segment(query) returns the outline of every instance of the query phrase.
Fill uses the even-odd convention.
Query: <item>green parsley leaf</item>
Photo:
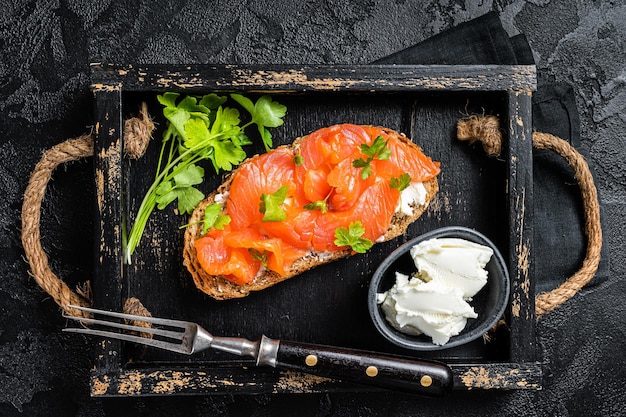
[[[394,177],[390,179],[390,186],[392,189],[396,189],[400,191],[402,191],[407,188],[411,181],[411,179],[410,174],[406,173],[404,173],[398,177]]]
[[[238,103],[251,115],[253,115],[255,107],[253,101],[248,98],[242,95],[233,93],[233,94],[229,95]]]
[[[391,150],[387,148],[387,141],[385,141],[383,136],[377,136],[371,145],[363,144],[360,145],[361,151],[363,154],[373,159],[375,158],[381,160],[387,160],[391,154]]]
[[[277,191],[272,194],[262,194],[260,198],[261,202],[259,208],[260,212],[264,214],[262,221],[265,222],[271,222],[282,221],[286,219],[286,211],[280,207],[285,201],[289,187],[281,186]]]
[[[358,159],[353,161],[353,166],[357,168],[362,168],[361,175],[361,179],[365,180],[370,176],[372,175],[373,171],[371,167],[371,159],[366,160],[362,159]]]
[[[320,210],[322,214],[326,213],[328,210],[327,204],[326,200],[317,200],[319,201],[312,202],[307,204],[303,206],[304,209],[309,210]]]
[[[170,107],[166,107],[163,111],[165,117],[175,129],[176,133],[180,135],[183,140],[187,140],[185,126],[187,122],[191,117],[190,113],[183,109],[176,108]]]
[[[195,146],[202,144],[202,142],[207,140],[210,136],[209,130],[206,122],[201,119],[194,118],[189,120],[184,124],[184,128],[187,138],[183,145],[187,148],[192,148]]]
[[[200,101],[200,105],[212,110],[216,109],[227,101],[227,97],[218,95],[214,93],[212,93],[202,97]]]
[[[225,214],[219,214],[213,226],[215,229],[219,230],[223,230],[226,225],[230,224],[231,220],[230,216],[229,216]]]
[[[180,187],[196,185],[201,183],[203,179],[204,175],[204,169],[201,167],[193,164],[185,167],[178,173],[173,177],[176,184],[176,186],[182,186]]]
[[[351,222],[348,228],[342,227],[336,229],[334,234],[335,238],[334,244],[340,247],[345,246],[350,246],[354,252],[360,253],[364,253],[373,246],[373,242],[366,238],[360,237],[365,233],[365,229],[360,221]]]
[[[204,175],[204,169],[195,165],[189,165],[181,170],[178,174],[174,175],[173,180],[162,182],[156,189],[156,196],[157,208],[162,209],[178,198],[178,209],[180,213],[191,213],[197,204],[204,198],[204,194],[192,186],[201,183]]]
[[[380,160],[388,160],[392,152],[392,150],[388,148],[385,148],[379,152],[376,158]],[[385,146],[387,143],[388,142],[385,142]]]
[[[214,228],[218,230],[223,230],[226,225],[230,223],[231,219],[228,215],[222,213],[222,205],[218,203],[211,203],[205,208],[203,222],[203,234],[206,234],[209,229]]]
[[[239,129],[232,130],[234,126],[238,126],[240,122],[239,113],[240,112],[236,109],[226,107],[222,109],[221,105],[216,111],[215,115],[215,119],[211,129],[211,133],[215,135],[223,131],[234,131],[231,133],[238,133]]]
[[[239,147],[243,147],[245,145],[249,145],[253,143],[249,138],[244,132],[240,130],[237,134],[233,134],[231,137],[231,141],[237,146]]]
[[[157,101],[165,107],[176,107],[176,99],[178,98],[180,94],[179,93],[169,92],[165,92],[164,94],[160,95],[157,96]]]
[[[391,154],[391,149],[387,148],[387,141],[384,140],[383,136],[379,136],[373,141],[372,145],[362,144],[360,146],[362,153],[369,157],[366,159],[359,159],[353,160],[352,165],[357,168],[362,168],[361,177],[364,180],[368,178],[374,172],[371,168],[371,162],[375,159],[384,160],[388,160]]]
[[[183,109],[191,113],[207,113],[208,109],[204,106],[197,104],[197,99],[192,96],[186,96],[179,102],[177,106],[179,109]]]
[[[300,166],[304,163],[304,159],[301,154],[296,154],[294,158],[294,163],[296,166]]]
[[[183,140],[188,140],[185,126],[188,121],[193,118],[197,118],[208,121],[210,109],[203,105],[197,103],[197,98],[190,96],[185,97],[176,105],[176,100],[180,94],[174,93],[165,93],[161,96],[158,97],[159,102],[165,106],[163,113],[167,119],[176,130]]]
[[[265,95],[261,96],[254,104],[250,99],[238,94],[231,94],[231,97],[241,105],[251,116],[251,123],[256,124],[260,135],[267,151],[272,147],[272,136],[267,127],[280,127],[283,123],[283,118],[286,113],[286,106],[272,100],[271,96]]]
[[[161,211],[163,209],[178,197],[174,191],[175,187],[174,186],[173,181],[166,181],[168,182],[163,182],[157,187],[156,191],[158,207]]]
[[[265,147],[268,151],[273,145],[272,136],[270,131],[261,125],[259,125],[258,128],[259,133],[261,137]]]
[[[175,191],[177,195],[178,201],[178,209],[179,213],[184,214],[191,214],[196,206],[203,200],[204,196],[202,192],[195,188],[190,186],[191,187],[177,188]]]
[[[217,172],[220,168],[228,171],[232,170],[233,166],[237,165],[245,159],[246,155],[245,151],[231,141],[227,140],[215,140],[210,143],[213,145],[215,168]]]
[[[260,261],[264,267],[267,267],[268,260],[268,256],[266,251],[262,252],[254,248],[248,248],[248,251],[254,260]]]
[[[267,95],[262,95],[257,101],[254,107],[253,122],[258,125],[262,125],[266,127],[280,127],[283,123],[283,118],[286,113],[286,106],[283,105],[275,101],[273,101],[271,97]]]
[[[190,186],[186,187],[182,187],[172,186],[171,182],[163,183],[156,191],[157,197],[157,207],[162,210],[168,205],[175,200],[178,199],[178,212],[183,213],[190,214],[198,203],[204,198],[204,194],[195,188]]]

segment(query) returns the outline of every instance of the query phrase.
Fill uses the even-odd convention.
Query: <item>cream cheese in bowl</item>
[[[432,338],[433,343],[440,345],[446,344],[452,336],[456,336],[465,328],[468,318],[474,319],[479,317],[469,302],[483,287],[487,282],[488,274],[484,268],[493,254],[493,250],[487,246],[482,245],[460,238],[433,238],[421,242],[411,247],[410,253],[417,271],[411,277],[396,271],[396,281],[393,287],[387,291],[377,295],[377,299],[389,323],[400,332],[411,335],[424,334]]]
[[[388,257],[375,272],[370,288],[368,301],[371,316],[377,329],[389,340],[403,347],[420,350],[434,350],[456,346],[478,338],[497,322],[508,302],[509,286],[508,272],[501,255],[491,241],[477,231],[460,227],[452,227],[437,230],[414,239],[401,246]]]
[[[488,246],[482,245],[462,238],[440,237],[423,241],[411,247],[410,253],[417,269],[417,273],[420,279],[427,282],[433,280],[439,282],[444,286],[460,289],[466,299],[471,298],[483,288],[487,281],[488,272],[484,269],[495,251]]]

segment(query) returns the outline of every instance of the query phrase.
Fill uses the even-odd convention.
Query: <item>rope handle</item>
[[[602,232],[600,218],[600,208],[597,191],[592,174],[587,163],[582,155],[565,140],[547,133],[534,132],[532,136],[532,146],[538,149],[552,150],[564,158],[571,167],[578,182],[583,201],[584,219],[584,231],[587,238],[587,245],[585,257],[579,270],[556,288],[551,291],[540,294],[535,299],[535,309],[537,317],[541,317],[564,303],[571,298],[586,284],[593,278],[597,271],[600,262],[602,245]],[[457,136],[459,140],[472,142],[477,141],[481,142],[484,150],[490,156],[496,156],[500,154],[502,143],[502,135],[499,125],[499,119],[494,116],[471,116],[459,121],[457,125]]]
[[[94,135],[91,133],[67,140],[45,151],[31,174],[24,195],[22,209],[22,228],[21,237],[26,259],[30,266],[31,274],[40,287],[53,298],[66,314],[78,317],[90,317],[88,313],[67,306],[72,305],[87,307],[92,304],[92,300],[89,280],[75,291],[71,289],[50,269],[47,256],[41,244],[40,223],[41,207],[45,192],[53,172],[59,165],[94,155]],[[124,148],[126,156],[136,159],[143,155],[148,145],[154,126],[149,116],[146,103],[142,103],[140,115],[126,120],[124,126]],[[125,309],[140,308],[137,304],[139,300],[132,298],[125,303]]]

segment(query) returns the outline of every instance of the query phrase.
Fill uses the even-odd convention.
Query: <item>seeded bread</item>
[[[284,276],[264,268],[256,277],[253,282],[245,285],[237,285],[219,276],[210,275],[203,270],[197,258],[194,244],[195,240],[201,237],[203,229],[202,222],[205,208],[210,204],[215,202],[216,196],[227,195],[235,170],[229,176],[217,190],[207,196],[195,209],[190,218],[190,225],[186,230],[184,237],[184,249],[183,254],[184,264],[192,275],[195,285],[202,291],[217,300],[221,300],[245,297],[254,291],[258,291],[269,287],[300,274],[317,266],[350,256],[352,252],[350,248],[336,252],[312,253],[295,261]],[[425,204],[414,208],[411,216],[397,213],[393,216],[389,229],[379,241],[388,241],[405,233],[409,225],[418,219],[427,208],[429,203],[438,191],[438,185],[437,178],[435,177],[424,183],[426,194]],[[411,146],[419,147],[403,135],[388,129],[384,129],[387,134],[396,136]],[[291,146],[296,147],[302,138],[298,138]]]

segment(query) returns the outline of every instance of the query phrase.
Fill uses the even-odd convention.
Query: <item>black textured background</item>
[[[489,0],[361,1],[354,0],[222,1],[5,0],[0,4],[0,298],[0,416],[166,416],[187,415],[414,416],[421,415],[576,416],[626,416],[626,324],[624,232],[626,208],[626,5],[624,1]],[[581,121],[582,148],[597,174],[597,185],[604,201],[604,221],[611,271],[607,280],[578,294],[574,299],[539,321],[538,333],[547,370],[543,391],[455,393],[443,402],[394,394],[357,394],[121,399],[90,399],[88,381],[93,356],[89,341],[59,332],[65,324],[56,305],[30,278],[20,242],[20,215],[22,196],[28,176],[44,149],[89,130],[92,123],[89,62],[142,63],[368,63],[492,10],[498,11],[508,34],[526,34],[543,80],[570,83],[574,88]],[[52,269],[72,286],[89,279],[91,269],[93,184],[91,160],[58,169],[49,187],[42,211],[43,244],[50,256]]]

